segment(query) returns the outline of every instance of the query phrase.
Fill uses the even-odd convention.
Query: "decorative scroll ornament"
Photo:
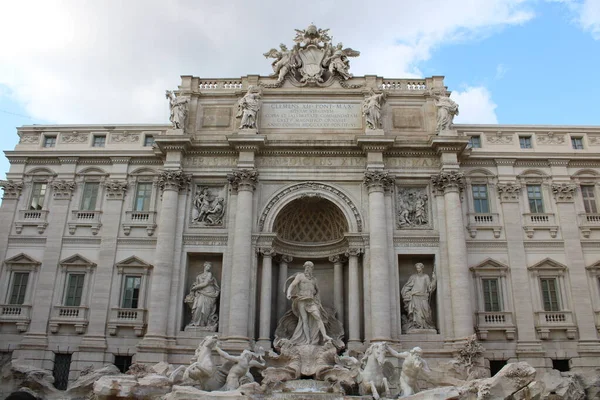
[[[499,183],[497,186],[497,190],[501,201],[506,202],[510,201],[514,202],[519,200],[519,195],[521,191],[521,186],[515,182],[508,182],[506,183]]]
[[[504,134],[500,131],[498,131],[498,132],[494,134],[490,134],[486,135],[487,142],[491,144],[500,145],[512,144],[513,142],[513,135],[511,134]]]
[[[237,191],[242,190],[246,190],[253,191],[258,181],[258,171],[255,169],[235,169],[227,176],[228,180],[231,185],[233,190]]]
[[[364,178],[363,182],[368,189],[379,188],[385,189],[385,188],[394,184],[394,176],[390,175],[388,171],[375,171],[369,170],[364,172]]]
[[[431,176],[431,180],[433,185],[437,190],[444,191],[448,189],[456,189],[460,190],[464,189],[465,185],[465,180],[463,172],[451,171],[443,171],[438,174]]]
[[[88,139],[88,134],[86,133],[73,132],[71,133],[65,133],[61,134],[61,141],[64,143],[73,143],[77,144],[86,143]]]
[[[536,140],[538,144],[551,145],[555,145],[564,144],[565,142],[565,135],[563,134],[554,134],[556,133],[550,131],[546,134],[536,134]]]
[[[23,182],[16,182],[12,180],[0,180],[0,186],[3,190],[3,199],[17,199],[19,198],[23,188]]]
[[[104,185],[106,189],[107,197],[109,199],[123,199],[125,195],[126,191],[128,187],[128,181],[122,181],[109,179],[111,180],[105,180]]]
[[[225,213],[224,198],[220,193],[215,194],[214,192],[207,187],[203,187],[197,186],[193,204],[192,215],[192,223],[204,226],[223,226],[223,218]]]
[[[170,113],[170,121],[174,129],[185,129],[188,112],[188,105],[189,99],[180,97],[175,95],[173,91],[166,91],[166,97],[169,101]]]
[[[398,188],[397,203],[397,227],[401,229],[421,228],[429,226],[429,199],[425,188]]]
[[[574,200],[573,198],[576,188],[575,184],[565,183],[553,183],[551,186],[552,192],[557,202],[571,202]]]
[[[54,199],[69,199],[76,187],[76,183],[73,181],[58,180],[51,183],[53,191]]]
[[[119,143],[135,143],[139,142],[140,138],[140,135],[136,133],[131,133],[126,132],[122,133],[116,133],[112,134],[111,138],[112,142]]]
[[[182,169],[177,170],[162,170],[159,175],[158,179],[158,183],[159,187],[162,191],[168,190],[179,191],[187,189],[189,185],[191,180],[191,176],[189,174],[185,174]]]
[[[329,86],[336,80],[343,82],[352,78],[352,74],[349,73],[349,57],[357,57],[361,53],[350,48],[343,48],[342,42],[334,46],[331,42],[332,38],[329,34],[329,29],[319,29],[312,24],[305,30],[296,30],[295,46],[290,51],[285,44],[280,44],[280,50],[273,48],[263,55],[266,57],[275,59],[272,64],[273,70],[272,76],[277,78],[277,83],[263,86],[268,87],[280,87],[286,78],[289,78],[290,82],[296,86]],[[349,85],[342,85],[348,88]]]
[[[19,134],[20,138],[19,144],[34,144],[38,143],[40,138],[40,134],[35,133],[31,134],[21,134],[23,133]]]

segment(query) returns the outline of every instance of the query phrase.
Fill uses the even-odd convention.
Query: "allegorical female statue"
[[[256,129],[257,127],[256,122],[258,113],[260,106],[261,93],[260,88],[254,86],[250,86],[246,94],[238,102],[238,112],[236,116],[237,118],[241,118],[240,129]]]
[[[216,329],[218,320],[218,316],[216,312],[217,304],[217,299],[220,293],[220,288],[211,272],[212,262],[204,262],[204,272],[198,275],[191,287],[190,292],[186,297],[185,301],[191,309],[192,313],[192,318],[188,326],[201,327],[210,330]]]
[[[433,95],[437,109],[437,124],[436,131],[438,135],[440,132],[450,130],[455,116],[459,115],[459,111],[458,104],[447,96],[439,93]]]
[[[417,273],[410,276],[408,281],[402,288],[401,293],[407,315],[407,321],[404,323],[403,330],[418,329],[435,329],[430,303],[430,297],[432,292],[436,289],[437,279],[434,271],[431,278],[423,272],[424,266],[422,263],[417,263],[415,266]]]
[[[365,120],[367,128],[372,130],[381,128],[381,109],[386,98],[386,93],[377,94],[371,89],[368,96],[364,99],[362,107],[363,113]]]
[[[185,125],[187,117],[187,107],[188,99],[184,99],[176,96],[172,91],[166,91],[166,97],[169,101],[170,111],[170,120],[174,129],[185,129]]]

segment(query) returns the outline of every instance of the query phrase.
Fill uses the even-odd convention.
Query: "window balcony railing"
[[[596,213],[583,213],[578,215],[579,225],[582,234],[585,238],[589,238],[592,230],[600,230],[600,214]]]
[[[469,222],[467,228],[472,238],[475,238],[478,230],[492,230],[495,238],[499,238],[502,228],[499,219],[499,214],[495,213],[469,213],[468,216]]]
[[[600,333],[600,310],[596,310],[595,313],[595,321],[596,327],[598,331],[599,335]]]
[[[19,234],[22,232],[24,226],[33,226],[37,227],[38,233],[41,234],[44,232],[48,224],[47,218],[49,211],[47,210],[19,210],[18,218],[15,224],[16,233]]]
[[[477,320],[477,332],[480,340],[486,340],[489,331],[503,331],[509,341],[515,339],[515,332],[516,330],[513,318],[513,312],[498,311],[500,312],[476,312]]]
[[[536,328],[540,337],[540,339],[545,340],[549,338],[550,331],[555,330],[560,330],[565,331],[568,338],[571,339],[575,339],[577,330],[576,326],[574,322],[573,313],[570,311],[540,311],[535,313],[535,320]]]
[[[112,308],[110,312],[108,327],[109,335],[116,335],[117,329],[122,327],[132,328],[137,336],[142,336],[146,323],[146,309],[121,308]]]
[[[122,225],[123,227],[124,234],[128,236],[131,232],[131,229],[137,227],[146,229],[148,236],[152,236],[156,228],[156,212],[152,211],[127,211],[125,220]]]
[[[76,210],[72,212],[71,218],[68,224],[68,228],[71,235],[75,234],[78,227],[90,227],[91,231],[93,235],[97,235],[101,226],[101,217],[102,211],[91,210],[91,211]]]
[[[535,230],[548,230],[552,238],[556,238],[558,230],[558,226],[556,222],[555,214],[551,213],[527,213],[523,214],[523,218],[524,224],[523,228],[526,233],[528,238],[532,238]]]
[[[75,327],[75,331],[79,334],[84,333],[88,323],[88,307],[82,306],[54,306],[52,310],[51,317],[49,323],[51,333],[57,333],[60,325],[71,325]]]
[[[23,332],[27,331],[31,318],[31,306],[29,305],[1,304],[0,307],[0,323],[5,324],[16,324],[18,332]]]

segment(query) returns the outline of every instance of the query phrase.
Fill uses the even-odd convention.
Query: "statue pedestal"
[[[255,128],[249,129],[251,128],[245,128],[243,129],[239,129],[237,133],[237,134],[242,135],[256,135],[258,134],[258,130]]]
[[[193,326],[189,325],[184,328],[185,333],[186,332],[190,332],[189,333],[195,334],[196,337],[202,337],[207,336],[217,331],[217,327],[216,325],[203,327],[197,326]]]
[[[430,334],[428,335],[434,334],[434,335],[438,333],[436,329],[422,329],[412,328],[407,331],[406,334],[410,335],[413,334],[422,334],[420,335],[426,334]]]
[[[179,136],[184,135],[184,130],[182,129],[177,129],[171,128],[173,129],[167,129],[166,131],[166,135],[169,136]]]
[[[372,136],[382,136],[385,134],[383,129],[368,129],[368,127],[365,131],[365,135]]]

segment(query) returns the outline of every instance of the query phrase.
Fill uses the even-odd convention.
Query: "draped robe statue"
[[[186,298],[186,303],[191,307],[192,313],[192,319],[189,326],[206,327],[207,329],[216,328],[218,317],[216,313],[217,303],[217,299],[220,293],[220,289],[210,270],[213,265],[209,262],[204,262],[204,272],[198,275],[194,283],[191,288],[190,293]]]
[[[423,272],[424,265],[421,262],[414,265],[418,272],[412,275],[402,289],[401,293],[407,315],[408,322],[408,326],[402,327],[408,329],[435,329],[430,303],[430,295],[435,290],[437,283],[436,275],[434,270],[431,278]]]

